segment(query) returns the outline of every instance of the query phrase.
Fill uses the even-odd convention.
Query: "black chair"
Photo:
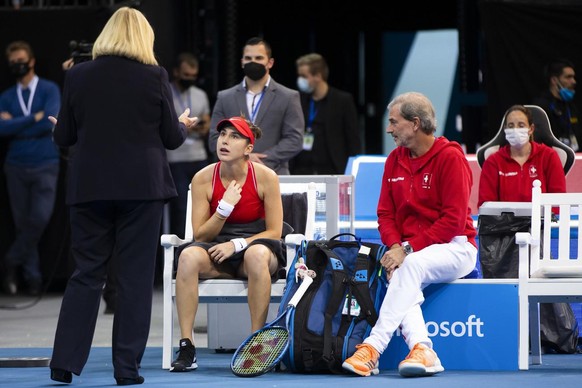
[[[531,112],[533,117],[534,131],[534,141],[545,144],[553,148],[560,158],[566,176],[575,162],[575,152],[568,146],[558,140],[554,135],[546,112],[540,107],[536,105],[525,105]],[[498,151],[501,146],[507,144],[504,131],[505,125],[505,113],[500,128],[493,139],[477,149],[476,154],[479,166],[482,167],[485,160],[492,154]]]

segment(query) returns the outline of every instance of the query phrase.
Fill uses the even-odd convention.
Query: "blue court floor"
[[[352,375],[304,375],[281,372],[272,372],[259,377],[243,378],[234,376],[230,370],[230,361],[232,354],[216,352],[207,348],[207,340],[204,313],[200,314],[195,327],[195,340],[198,346],[198,370],[186,373],[171,373],[161,368],[162,348],[161,290],[154,292],[152,323],[147,349],[142,362],[141,374],[146,378],[144,386],[155,387],[287,387],[300,388],[325,386],[342,387],[416,387],[439,388],[459,387],[468,388],[511,388],[515,387],[542,388],[571,388],[579,386],[582,381],[582,354],[564,355],[543,355],[544,366],[531,366],[530,371],[461,371],[449,370],[432,377],[411,379],[400,377],[395,370],[382,370],[379,376],[363,377]],[[0,295],[0,359],[50,358],[53,339],[62,295],[50,294],[37,301],[24,298],[10,298]],[[73,377],[72,387],[95,387],[114,386],[110,341],[111,335],[112,316],[101,313],[98,318],[96,331],[90,356],[82,375]],[[49,380],[49,367],[0,367],[0,387],[12,388],[66,386]],[[500,355],[507,350],[499,348]]]
[[[244,378],[233,376],[229,367],[231,354],[216,353],[212,350],[198,349],[199,369],[185,373],[171,373],[160,368],[161,347],[152,347],[147,349],[143,359],[141,373],[145,380],[144,386],[155,387],[276,387],[280,388],[289,387],[298,388],[332,386],[337,388],[344,387],[383,387],[419,387],[442,388],[460,387],[467,388],[515,388],[519,387],[536,388],[557,387],[566,388],[579,386],[582,380],[582,354],[570,355],[544,355],[545,366],[532,366],[529,371],[502,372],[464,371],[446,371],[433,377],[417,378],[401,378],[395,370],[383,370],[378,376],[362,377],[351,375],[302,375],[283,372],[272,372],[261,376]],[[99,387],[115,385],[111,363],[111,349],[107,347],[94,347],[82,376],[73,376],[73,383],[69,386],[86,387]],[[49,367],[33,367],[31,368],[0,368],[0,386],[14,388],[24,388],[58,386],[67,386],[49,380]],[[25,353],[30,357],[50,357],[50,348],[27,348]],[[23,353],[23,349],[13,348],[1,348],[0,357],[20,357]]]

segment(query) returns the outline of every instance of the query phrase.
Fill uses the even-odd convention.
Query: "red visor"
[[[219,122],[216,127],[217,131],[221,131],[224,127],[228,126],[233,127],[241,134],[245,137],[249,138],[250,143],[254,145],[255,137],[246,120],[240,117],[233,117],[229,119],[224,119]]]

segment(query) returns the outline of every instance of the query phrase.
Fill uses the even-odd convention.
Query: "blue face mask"
[[[299,90],[304,93],[311,94],[313,91],[313,86],[312,88],[309,84],[309,81],[304,77],[298,77],[297,80],[297,85]]]
[[[559,94],[563,101],[568,102],[573,100],[575,93],[575,91],[562,87],[561,87],[559,91]]]

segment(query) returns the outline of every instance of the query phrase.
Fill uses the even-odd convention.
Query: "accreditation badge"
[[[307,151],[311,151],[313,147],[314,140],[314,136],[312,132],[309,130],[304,134],[303,143],[303,150]]]

